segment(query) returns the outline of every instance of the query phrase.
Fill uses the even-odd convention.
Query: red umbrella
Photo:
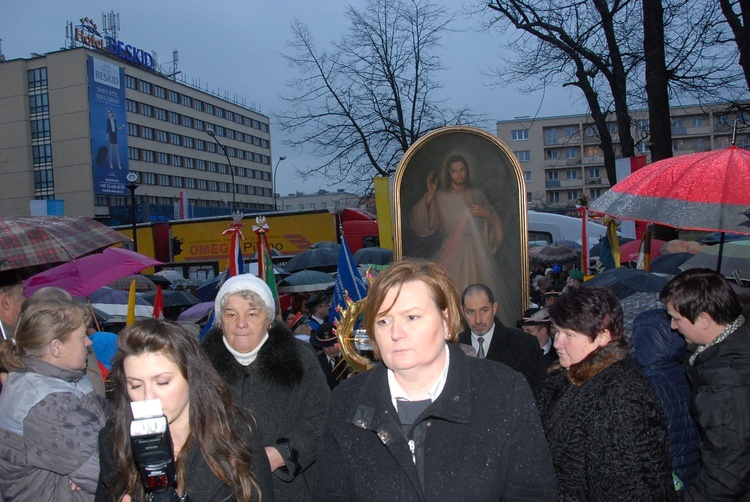
[[[608,191],[591,204],[591,209],[621,218],[651,222],[682,229],[750,234],[750,220],[743,214],[750,206],[750,151],[734,146],[721,150],[704,152],[675,157],[655,162],[635,172],[616,184]]]
[[[25,282],[25,294],[29,295],[38,289],[48,286],[58,287],[66,290],[74,296],[86,296],[98,289],[120,278],[134,274],[148,267],[163,264],[157,260],[133,251],[120,248],[108,248],[101,253],[93,254],[58,266],[33,276]],[[129,289],[129,280],[127,284]]]
[[[634,262],[638,260],[639,253],[642,242],[642,239],[636,239],[620,245],[620,259],[621,263]],[[662,247],[665,243],[665,241],[657,239],[651,239],[650,258],[653,259],[660,256]]]

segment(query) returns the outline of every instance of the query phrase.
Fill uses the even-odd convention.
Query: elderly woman
[[[540,414],[551,452],[557,478],[559,500],[594,501],[666,501],[676,499],[671,473],[667,422],[660,404],[639,365],[631,356],[622,335],[623,310],[616,296],[607,288],[586,287],[569,289],[548,311],[556,332],[554,346],[559,356],[559,367],[554,367],[539,391]]]
[[[313,350],[309,345],[296,339],[283,322],[275,322],[275,304],[273,296],[266,283],[249,273],[229,278],[219,290],[215,303],[216,318],[219,324],[206,335],[203,345],[214,367],[229,386],[235,403],[252,410],[257,420],[273,476],[273,485],[276,499],[286,501],[305,500],[308,496],[308,486],[320,441],[325,413],[330,391]]]
[[[93,501],[99,473],[98,435],[106,421],[104,400],[94,392],[93,386],[83,371],[86,366],[87,349],[91,344],[86,333],[89,317],[85,307],[65,299],[29,301],[22,310],[14,338],[0,342],[0,365],[11,371],[0,397],[0,493],[5,500]]]
[[[149,500],[133,457],[130,438],[130,428],[133,420],[130,406],[132,402],[159,399],[169,427],[177,475],[175,493],[189,500],[208,502],[232,500],[245,502],[273,500],[271,474],[255,422],[233,404],[228,387],[212,369],[197,340],[178,324],[154,319],[145,319],[125,328],[118,335],[118,351],[113,363],[115,417],[100,434],[101,472],[96,500],[120,502],[125,494],[136,500]]]
[[[449,500],[497,501],[510,500],[546,501],[555,499],[554,474],[532,394],[524,377],[499,363],[467,356],[455,342],[461,329],[460,300],[456,287],[443,268],[433,262],[403,261],[380,273],[370,287],[365,308],[365,326],[376,354],[383,361],[371,370],[346,380],[335,389],[330,404],[316,482],[312,490],[314,500],[400,501]]]

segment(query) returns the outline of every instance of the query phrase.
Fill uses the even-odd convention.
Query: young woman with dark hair
[[[135,500],[148,500],[133,456],[129,432],[132,419],[130,402],[159,398],[170,429],[177,470],[177,494],[190,500],[211,501],[215,500],[266,501],[273,500],[269,466],[254,419],[234,405],[228,387],[213,369],[197,340],[177,324],[151,319],[136,322],[119,333],[118,351],[113,363],[115,419],[107,424],[100,437],[101,474],[96,500]]]

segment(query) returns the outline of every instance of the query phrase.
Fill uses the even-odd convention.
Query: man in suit
[[[550,333],[551,327],[551,321],[545,308],[532,308],[526,310],[523,318],[517,321],[516,327],[527,333],[532,335],[537,339],[542,352],[542,360],[544,368],[547,369],[558,360],[557,352],[553,346],[553,339]]]
[[[318,356],[320,364],[330,389],[333,390],[349,373],[347,365],[342,359],[338,344],[338,340],[334,332],[334,325],[331,323],[323,323],[318,327],[317,334],[313,335],[316,340],[316,345],[320,347],[322,351]]]
[[[330,303],[323,292],[321,292],[310,297],[305,304],[310,314],[309,324],[312,329],[312,336],[316,335],[319,326],[327,321],[330,310]]]
[[[469,328],[460,334],[459,342],[473,346],[477,353],[477,357],[484,358],[502,363],[523,374],[526,378],[532,390],[536,390],[545,374],[542,364],[541,352],[536,338],[515,328],[504,326],[496,316],[498,305],[491,290],[483,284],[475,284],[467,287],[462,294],[462,305],[464,317]]]

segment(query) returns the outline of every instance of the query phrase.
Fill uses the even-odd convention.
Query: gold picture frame
[[[490,286],[499,305],[498,316],[504,324],[512,326],[528,306],[529,298],[528,229],[524,173],[513,151],[497,137],[481,129],[465,126],[439,128],[421,138],[408,149],[398,166],[394,180],[394,260],[410,257],[434,260],[444,266],[456,283],[460,293],[469,284],[480,283]]]

